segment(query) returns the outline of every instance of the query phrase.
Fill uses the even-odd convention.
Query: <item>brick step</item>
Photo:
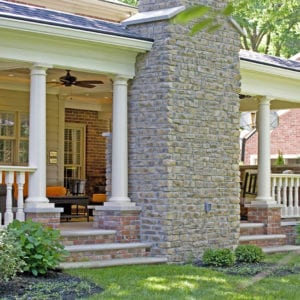
[[[264,232],[265,228],[264,223],[241,223],[240,226],[240,234],[243,235],[260,235],[264,234]]]
[[[264,247],[262,248],[263,252],[269,254],[273,253],[288,252],[300,252],[300,246],[294,245],[282,245],[284,246],[280,246]]]
[[[278,246],[285,245],[286,243],[286,235],[282,234],[271,234],[269,235],[264,234],[260,235],[241,235],[239,240],[239,244],[253,244],[262,247],[274,246]]]
[[[114,243],[116,240],[116,231],[114,230],[105,230],[97,229],[89,228],[91,229],[87,229],[65,230],[61,230],[61,240],[64,246],[80,245],[91,244]]]
[[[108,260],[104,260],[77,262],[65,262],[60,264],[60,268],[62,269],[81,268],[97,268],[113,266],[127,265],[148,264],[162,264],[167,263],[167,259],[164,257],[133,257],[135,258],[114,259]]]
[[[145,257],[149,256],[151,244],[145,243],[105,243],[103,244],[97,244],[77,245],[65,246],[65,250],[69,251],[69,255],[65,261],[68,262],[100,261],[116,259],[128,258]]]

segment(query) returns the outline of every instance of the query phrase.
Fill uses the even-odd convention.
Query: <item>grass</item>
[[[87,299],[107,299],[170,300],[174,300],[178,299],[182,300],[205,299],[211,300],[216,299],[245,299],[258,300],[262,299],[267,300],[276,299],[293,300],[298,299],[300,292],[300,274],[285,275],[270,275],[257,281],[252,283],[253,276],[230,275],[222,271],[218,271],[208,268],[198,267],[191,265],[149,265],[147,266],[126,266],[96,269],[80,269],[68,270],[69,273],[94,282],[104,288],[104,292],[90,297]],[[279,266],[282,270],[300,268],[300,256],[295,254],[283,265]],[[288,254],[276,254],[274,255],[268,255],[265,261],[270,264],[275,263],[283,259]]]

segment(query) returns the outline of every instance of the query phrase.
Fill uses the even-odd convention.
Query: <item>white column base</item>
[[[25,208],[54,208],[55,206],[55,204],[53,203],[49,203],[49,202],[48,198],[44,197],[28,197],[25,201],[24,209]]]
[[[251,203],[247,205],[244,206],[249,207],[265,207],[263,208],[272,207],[282,207],[282,205],[281,205],[276,202],[271,199],[273,198],[266,198],[264,199],[260,198],[253,201],[251,201]]]
[[[106,202],[104,202],[104,206],[122,207],[128,206],[126,207],[132,207],[136,206],[136,204],[135,202],[131,202],[130,198],[128,197],[116,196],[114,196],[108,199],[110,200]]]

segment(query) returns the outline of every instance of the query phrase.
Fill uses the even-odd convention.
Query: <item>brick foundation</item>
[[[281,208],[279,207],[259,207],[249,206],[248,209],[248,222],[259,223],[264,223],[265,225],[265,234],[278,234],[282,233],[281,228]]]
[[[116,242],[140,242],[140,209],[135,207],[127,209],[118,209],[112,208],[102,207],[94,209],[94,228],[104,229],[109,230],[116,230]]]
[[[54,229],[58,228],[58,227],[60,224],[60,212],[39,213],[37,212],[38,213],[29,212],[30,213],[26,213],[26,219],[31,219],[32,221],[41,223],[45,225]]]

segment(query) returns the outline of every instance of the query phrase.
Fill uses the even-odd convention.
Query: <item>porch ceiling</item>
[[[96,84],[94,88],[84,88],[75,86],[67,87],[60,85],[59,78],[67,73],[64,69],[53,68],[47,70],[47,94],[51,94],[56,95],[62,99],[66,100],[68,105],[72,105],[72,103],[81,103],[92,106],[99,106],[98,110],[111,110],[112,96],[112,81],[106,75],[76,71],[71,70],[71,74],[77,77],[77,80],[100,80],[105,84]],[[8,90],[29,92],[30,88],[30,73],[29,64],[3,61],[2,63],[0,60],[0,89]]]
[[[271,109],[276,110],[285,109],[300,108],[300,72],[298,71],[280,69],[272,66],[267,66],[257,63],[241,61],[241,94],[247,96],[240,100],[240,111],[254,111],[258,110],[259,98],[265,96],[271,98]]]

